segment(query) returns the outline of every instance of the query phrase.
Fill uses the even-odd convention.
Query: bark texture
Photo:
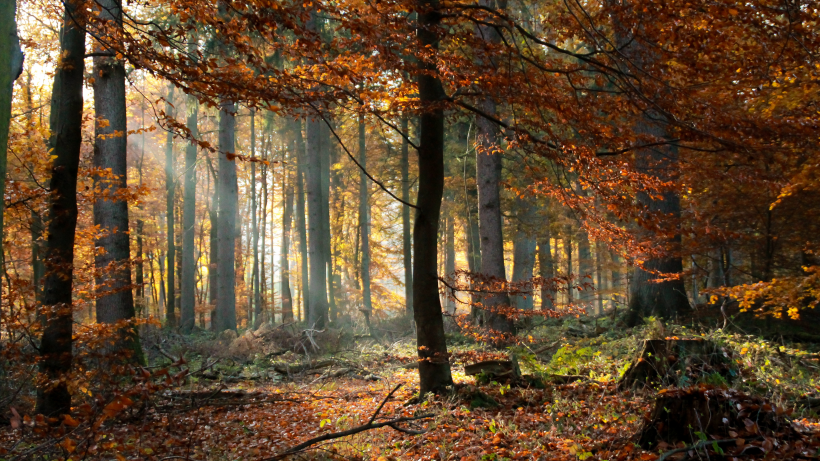
[[[98,323],[115,323],[125,320],[132,320],[135,315],[131,278],[131,264],[128,203],[120,195],[127,191],[127,135],[125,73],[123,62],[114,57],[98,56],[94,58],[94,102],[96,119],[93,164],[98,171],[94,178],[96,197],[93,207],[94,224],[99,227],[99,234],[95,241],[95,261],[97,294],[96,303],[96,319]],[[140,363],[143,359],[136,329],[129,326],[113,333],[110,351],[128,355],[130,360]],[[113,31],[121,32],[123,25],[122,6],[120,0],[98,0],[100,18]],[[94,47],[101,52],[105,50],[101,43]]]
[[[65,9],[60,49],[61,63],[55,72],[51,104],[49,146],[54,157],[51,170],[47,244],[46,248],[47,272],[43,287],[43,302],[40,313],[44,323],[39,350],[42,359],[39,364],[39,370],[49,382],[38,387],[35,412],[49,416],[70,413],[71,399],[66,378],[72,364],[73,307],[72,299],[74,248],[77,217],[78,213],[76,195],[77,178],[82,138],[82,129],[85,38],[84,23],[77,24],[74,19],[79,14],[80,1],[70,0],[64,3]]]
[[[499,143],[499,128],[489,119],[478,115],[476,122],[477,128],[476,162],[477,166],[477,180],[479,204],[479,225],[481,261],[481,274],[499,284],[507,283],[504,263],[502,221],[500,198],[500,185],[502,170],[502,153]],[[515,329],[512,319],[497,313],[497,309],[510,304],[508,294],[496,289],[495,293],[485,296],[483,300],[485,323],[487,327],[501,333],[513,333]],[[485,41],[492,43],[500,43],[500,36],[494,27],[483,25],[476,27],[476,34]],[[487,95],[481,102],[481,109],[486,114],[493,117],[496,113],[496,101]],[[505,2],[499,5],[493,0],[481,0],[480,5],[491,8],[504,8]]]
[[[185,159],[184,182],[182,241],[182,265],[180,285],[181,290],[180,309],[181,319],[180,323],[181,331],[186,334],[192,331],[195,323],[196,285],[196,275],[197,259],[195,255],[195,237],[196,205],[196,177],[197,145],[192,141],[186,146]],[[195,97],[189,96],[187,100],[187,127],[193,138],[198,138],[198,103]],[[196,35],[190,38],[188,50],[190,55],[196,55]]]
[[[220,106],[219,127],[219,173],[218,177],[219,199],[219,207],[217,233],[217,296],[215,329],[219,332],[226,330],[236,330],[236,307],[235,286],[236,280],[235,255],[235,248],[238,193],[236,164],[234,158],[236,121],[235,116],[235,102],[228,100],[223,100]]]
[[[417,77],[420,103],[424,110],[420,116],[418,193],[416,203],[417,208],[414,226],[413,297],[414,320],[416,324],[420,383],[420,397],[429,392],[442,393],[447,392],[453,384],[444,331],[442,309],[438,293],[437,248],[438,231],[444,183],[444,113],[438,104],[444,95],[441,81],[435,73],[435,64],[422,61]],[[416,0],[419,10],[417,35],[420,47],[438,48],[437,29],[441,21],[438,0]]]
[[[306,134],[306,161],[307,173],[306,177],[308,218],[308,252],[309,274],[308,293],[309,307],[307,319],[309,328],[322,329],[328,320],[328,308],[326,276],[326,259],[324,255],[325,237],[323,226],[323,207],[322,203],[324,196],[322,189],[322,148],[320,138],[320,121],[315,114],[307,119]]]

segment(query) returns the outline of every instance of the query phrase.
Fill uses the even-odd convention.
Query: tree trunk
[[[571,228],[568,224],[565,228],[565,234],[563,240],[563,246],[566,268],[566,275],[571,278],[567,287],[567,302],[570,304],[574,302],[574,290],[573,286],[578,282],[572,279],[574,275],[573,266],[573,257],[572,259],[573,248]]]
[[[479,200],[479,218],[480,248],[482,262],[481,273],[484,277],[488,277],[499,285],[506,283],[503,247],[502,218],[500,199],[500,185],[502,170],[502,155],[499,143],[499,131],[494,122],[479,115],[476,120],[477,130],[476,162],[477,166],[477,181]],[[513,320],[495,312],[499,308],[510,304],[507,294],[496,289],[497,293],[487,295],[482,302],[485,309],[484,315],[487,327],[500,333],[515,333]],[[496,29],[489,26],[477,26],[475,32],[478,37],[491,43],[500,43],[500,37]],[[496,112],[496,101],[487,95],[481,102],[482,111],[492,117]],[[499,7],[494,0],[480,0],[481,5],[493,8]]]
[[[590,286],[593,281],[593,265],[590,242],[587,232],[583,229],[579,227],[578,234],[578,255],[579,273],[578,284],[583,287],[579,297],[584,304],[585,310],[589,313],[591,308],[590,304],[593,300],[593,290]]]
[[[418,148],[419,166],[417,206],[414,228],[413,295],[413,309],[416,326],[419,361],[420,399],[429,392],[440,393],[448,392],[453,384],[444,330],[442,311],[438,290],[437,255],[437,240],[444,181],[444,115],[440,103],[444,95],[441,81],[435,73],[436,67],[434,63],[420,62],[417,76],[419,99],[421,107],[419,144]],[[441,19],[438,0],[416,0],[419,10],[417,22],[417,35],[420,48],[438,49],[437,29]]]
[[[82,18],[79,1],[69,0],[64,3],[65,9],[60,51],[61,60],[55,71],[51,103],[50,126],[51,137],[49,143],[53,160],[51,170],[46,259],[49,263],[43,285],[43,303],[40,314],[44,322],[39,351],[42,359],[39,363],[39,370],[48,381],[38,387],[35,413],[53,417],[71,412],[71,396],[68,390],[69,373],[72,363],[73,308],[72,300],[74,249],[76,225],[78,213],[76,191],[82,134],[85,37],[84,24],[75,21]]]
[[[603,272],[602,268],[603,264],[602,260],[603,256],[600,242],[596,242],[595,249],[595,258],[596,286],[597,308],[596,314],[600,315],[604,312],[602,291],[605,289],[604,285]]]
[[[236,165],[234,158],[236,121],[235,116],[235,102],[226,99],[221,102],[220,106],[219,129],[219,173],[218,178],[219,200],[219,207],[217,233],[217,251],[218,255],[217,278],[216,331],[236,330],[236,310],[235,283],[236,273],[235,262],[236,256],[235,252],[238,194]]]
[[[306,210],[304,183],[307,168],[306,151],[302,133],[301,119],[296,120],[297,160],[296,185],[297,192],[296,195],[296,222],[299,235],[300,269],[300,291],[302,302],[302,314],[300,320],[307,320],[310,309],[310,301],[308,295],[309,275],[307,241]]]
[[[7,66],[5,69],[0,69],[0,197],[4,197],[8,143],[13,94],[13,84],[22,71],[23,61],[23,55],[21,50],[17,33],[16,16],[16,0],[5,0],[0,7],[0,62]],[[4,201],[0,199],[0,236],[3,236],[4,224]],[[0,242],[0,266],[3,262],[4,250],[2,242]]]
[[[213,189],[209,211],[210,230],[209,233],[209,268],[208,272],[209,296],[209,303],[211,307],[210,321],[212,330],[216,330],[216,310],[218,294],[218,273],[217,269],[219,266],[218,233],[219,222],[218,219],[219,195],[219,188],[218,179],[208,158],[210,172],[213,179]]]
[[[323,239],[322,256],[325,262],[326,289],[328,302],[328,321],[333,322],[336,317],[336,309],[333,286],[332,247],[330,217],[331,196],[330,191],[330,178],[331,156],[332,146],[330,136],[330,130],[326,122],[320,123],[321,149],[321,189],[323,196],[321,203],[322,207],[322,231]]]
[[[541,287],[541,311],[554,310],[555,306],[555,298],[557,294],[553,287],[552,281],[555,277],[555,263],[552,255],[551,242],[551,235],[548,221],[543,224],[544,230],[538,245],[539,274],[544,283]]]
[[[369,217],[370,209],[369,202],[368,179],[364,171],[366,168],[366,141],[364,116],[360,113],[358,123],[359,162],[361,166],[359,177],[359,226],[361,230],[361,269],[362,291],[362,304],[361,309],[369,324],[369,317],[372,312],[370,266],[371,259],[370,250],[370,226]],[[372,335],[372,331],[367,332]]]
[[[258,328],[262,322],[261,295],[259,279],[260,274],[259,253],[259,241],[258,202],[256,188],[256,162],[252,160],[251,165],[251,233],[252,259],[251,284],[251,298],[250,307],[248,315],[248,326],[253,325],[254,329]],[[255,160],[256,152],[255,109],[251,109],[251,157]]]
[[[532,280],[535,262],[536,240],[532,230],[536,209],[532,204],[522,199],[517,199],[519,214],[516,233],[513,243],[513,265],[512,282],[524,282]],[[534,310],[534,304],[533,293],[511,296],[511,303],[515,308],[525,310]]]
[[[324,255],[325,241],[324,243],[323,208],[322,201],[325,195],[322,191],[322,154],[320,121],[314,113],[313,117],[308,117],[306,129],[307,190],[308,224],[308,256],[309,270],[308,297],[309,301],[308,320],[308,328],[324,329],[328,315],[328,306],[326,284],[326,259]]]
[[[167,286],[165,299],[166,303],[166,324],[173,329],[176,325],[175,302],[175,245],[174,238],[175,216],[174,209],[175,191],[173,145],[173,133],[169,131],[166,137],[165,177],[166,193],[166,239],[167,249],[166,262],[167,266],[166,275]],[[168,116],[173,117],[174,108],[172,104],[174,96],[174,85],[169,83],[169,90],[165,110]]]
[[[186,146],[185,161],[184,184],[182,244],[181,297],[180,309],[181,317],[181,331],[185,334],[189,334],[193,329],[195,324],[196,284],[196,276],[197,260],[195,252],[196,189],[197,144],[192,141]],[[192,137],[197,138],[199,134],[198,129],[198,103],[195,97],[189,95],[187,99],[187,127]],[[196,55],[196,43],[197,37],[195,33],[189,39],[188,51],[190,55]]]
[[[280,260],[282,319],[283,324],[288,323],[293,321],[293,301],[290,286],[289,261],[290,241],[292,217],[293,198],[293,182],[289,177],[287,167],[287,162],[283,168],[283,184],[285,188],[284,194],[283,207],[282,239],[281,243]],[[299,127],[294,123],[291,127],[293,131],[293,139],[291,140],[290,157],[292,158],[298,155],[295,129]]]
[[[144,232],[144,221],[141,219],[143,206],[140,202],[137,206],[138,212],[138,218],[136,224],[136,237],[137,255],[135,279],[136,288],[135,292],[136,296],[136,309],[138,315],[145,315],[144,310],[146,306],[145,293],[144,266],[143,256],[144,254],[143,244]],[[138,166],[138,175],[139,187],[143,186],[143,169],[145,157],[146,140],[145,133],[145,104],[144,97],[141,106],[141,127],[143,130],[141,137],[140,156]]]
[[[449,205],[445,215],[445,260],[444,277],[452,277],[456,271],[455,258],[455,225],[454,221],[455,214],[451,207],[454,203],[454,195],[451,189],[446,192],[446,198],[445,203]],[[455,300],[450,296],[445,296],[445,311],[451,314],[455,313],[456,307]]]
[[[100,231],[95,241],[95,260],[97,296],[96,301],[96,318],[98,323],[112,324],[125,320],[133,320],[135,313],[131,280],[128,202],[119,195],[127,189],[127,135],[125,69],[122,61],[113,57],[97,56],[94,60],[94,95],[95,117],[99,122],[95,124],[95,136],[93,164],[101,173],[94,176],[95,189],[101,195],[96,198],[93,208],[94,222]],[[111,352],[123,352],[136,363],[144,362],[136,330],[132,324],[117,331],[114,337]],[[121,33],[123,25],[123,14],[120,0],[98,0],[99,19]],[[100,52],[105,50],[101,43],[94,47]]]
[[[412,262],[411,219],[410,206],[406,205],[402,205],[402,223],[403,261],[405,281],[406,315],[412,315],[413,309],[413,283]],[[401,129],[404,136],[402,140],[400,167],[401,168],[402,188],[401,186],[402,200],[406,203],[410,203],[409,155],[409,144],[407,138],[409,135],[409,125],[407,116],[403,115],[401,119]]]

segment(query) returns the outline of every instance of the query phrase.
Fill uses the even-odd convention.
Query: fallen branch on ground
[[[426,431],[413,430],[400,427],[399,423],[429,418],[433,417],[433,414],[427,414],[410,417],[402,417],[376,422],[378,416],[386,403],[390,398],[403,384],[400,383],[385,397],[371,417],[368,423],[343,431],[324,434],[306,441],[270,458],[266,458],[262,461],[272,461],[281,459],[304,451],[314,444],[325,441],[344,437],[369,430],[387,426],[404,433],[414,435],[419,435]]]

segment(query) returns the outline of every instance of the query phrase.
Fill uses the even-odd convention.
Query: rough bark
[[[60,48],[61,63],[55,70],[51,104],[49,145],[54,159],[51,170],[46,257],[48,265],[43,287],[43,303],[40,314],[44,322],[39,351],[41,358],[39,370],[49,382],[38,386],[35,413],[54,416],[70,412],[71,404],[67,376],[72,364],[73,307],[72,300],[74,249],[76,225],[78,213],[76,194],[77,178],[82,138],[82,129],[85,38],[84,24],[75,22],[75,17],[81,17],[78,0],[69,0],[64,3],[65,10]]]
[[[419,357],[420,397],[429,392],[446,393],[453,384],[444,330],[442,311],[438,290],[437,255],[437,239],[444,183],[444,112],[439,104],[444,95],[441,81],[435,73],[435,63],[422,62],[417,76],[420,105],[424,110],[420,116],[420,128],[418,152],[419,161],[418,192],[416,203],[416,217],[414,225],[413,298],[414,319],[416,324],[418,353]],[[417,0],[419,11],[417,21],[417,36],[420,47],[436,50],[438,46],[437,29],[440,23],[439,0]]]
[[[236,300],[235,295],[236,271],[235,262],[236,256],[235,251],[238,193],[236,164],[234,160],[236,122],[235,117],[235,102],[225,99],[220,103],[219,130],[219,173],[218,178],[219,200],[219,206],[217,232],[217,278],[216,331],[236,330]]]
[[[412,315],[413,307],[413,288],[412,255],[411,212],[410,206],[402,204],[402,231],[404,278],[405,283],[406,315]],[[406,203],[410,203],[409,153],[409,144],[407,138],[409,135],[409,125],[407,116],[403,115],[401,119],[401,129],[404,134],[401,147],[401,158],[400,162],[402,186],[401,188],[402,200]]]
[[[191,142],[186,146],[185,159],[183,212],[182,247],[181,294],[180,310],[181,316],[181,331],[186,334],[192,331],[195,323],[196,283],[196,273],[197,261],[195,255],[196,188],[197,143]],[[193,138],[198,138],[198,118],[199,106],[195,97],[189,96],[187,100],[187,127]],[[190,38],[188,50],[190,55],[196,55],[196,34]]]
[[[100,172],[94,176],[94,185],[98,195],[93,206],[94,224],[99,227],[99,233],[95,241],[95,261],[97,294],[96,303],[96,319],[98,323],[115,323],[125,320],[132,320],[135,315],[134,303],[131,280],[128,202],[119,196],[127,189],[127,136],[125,70],[123,62],[114,57],[98,56],[94,58],[94,103],[96,120],[93,165]],[[110,352],[124,353],[134,362],[143,362],[142,353],[136,330],[132,325],[114,332]],[[113,30],[122,31],[123,14],[120,0],[98,0],[99,18]],[[105,49],[101,43],[94,48],[102,53]]]
[[[6,161],[13,93],[13,84],[22,71],[23,63],[23,56],[18,39],[16,21],[16,0],[7,0],[0,4],[0,63],[7,67],[0,70],[0,197],[4,197],[5,191]],[[0,236],[3,236],[4,222],[4,202],[0,199]],[[4,251],[2,242],[0,242],[0,265],[3,261]]]

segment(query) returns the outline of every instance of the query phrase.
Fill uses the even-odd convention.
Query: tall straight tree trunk
[[[23,55],[21,50],[17,33],[16,16],[16,0],[7,0],[0,4],[0,61],[5,68],[0,69],[0,197],[4,197],[9,130],[10,125],[14,82],[19,76],[22,71],[23,61]],[[4,224],[4,201],[0,199],[0,236],[3,236]],[[0,266],[3,262],[4,250],[2,242],[0,242]]]
[[[539,274],[545,284],[541,286],[541,311],[554,310],[556,293],[552,288],[552,281],[555,277],[555,265],[551,248],[551,236],[549,226],[549,221],[543,224],[544,231],[538,244]]]
[[[129,225],[128,203],[120,195],[127,187],[127,135],[125,73],[123,62],[114,57],[98,56],[94,58],[94,100],[96,124],[93,161],[94,167],[107,173],[94,176],[95,189],[103,195],[96,198],[93,208],[94,221],[100,232],[95,240],[95,261],[97,294],[96,303],[96,318],[98,323],[112,324],[125,320],[133,320],[135,313],[131,281]],[[110,351],[125,352],[129,359],[139,363],[144,361],[136,329],[131,325],[116,331]],[[99,18],[114,30],[121,33],[123,25],[123,14],[120,0],[97,0]],[[101,43],[94,47],[100,54],[106,50]]]
[[[82,21],[81,4],[76,0],[69,0],[63,3],[65,8],[60,50],[60,63],[55,72],[51,104],[49,145],[53,158],[51,170],[46,257],[48,265],[43,287],[43,303],[40,314],[43,324],[39,351],[41,358],[38,369],[48,381],[38,386],[35,413],[53,417],[71,412],[71,396],[68,389],[69,373],[72,363],[73,308],[72,301],[74,249],[76,225],[78,213],[76,191],[82,134],[85,33]]]
[[[568,277],[572,277],[576,274],[573,273],[573,247],[571,229],[570,225],[566,225],[565,230],[565,234],[563,240],[563,246],[566,268],[566,274]],[[578,281],[571,279],[567,287],[567,303],[574,303],[574,284]]]
[[[643,267],[635,266],[630,280],[628,310],[624,321],[630,326],[638,325],[647,315],[665,319],[673,319],[690,311],[684,280],[680,276],[683,270],[682,258],[679,252],[681,243],[680,226],[681,211],[680,198],[676,191],[668,190],[659,195],[638,191],[637,200],[650,214],[662,216],[664,221],[674,223],[673,236],[665,242],[669,255],[664,257],[656,257],[646,260]],[[644,40],[638,37],[645,29],[639,21],[634,26],[614,21],[613,27],[616,45],[630,65],[636,67],[640,73],[642,68],[652,67],[660,58],[656,49],[646,45]],[[663,182],[671,182],[679,166],[678,151],[673,145],[638,149],[634,154],[635,168],[650,177]],[[636,136],[667,140],[672,137],[664,125],[665,117],[652,109],[650,104],[649,109],[643,110],[633,129]],[[655,282],[657,274],[678,274],[678,279],[668,279],[659,283]],[[626,1],[626,6],[634,8],[638,7]]]
[[[266,247],[265,236],[267,235],[268,193],[267,181],[268,167],[263,163],[261,166],[261,187],[262,203],[260,233],[261,239],[259,280],[261,296],[260,301],[260,315],[262,315],[266,309],[268,304],[266,268]],[[268,161],[268,153],[270,142],[270,134],[268,129],[264,139],[262,147],[263,151],[263,159]],[[270,128],[270,123],[266,123],[267,127]]]
[[[143,245],[144,231],[144,222],[141,218],[143,208],[141,203],[137,204],[138,216],[136,227],[136,235],[137,257],[135,274],[136,296],[136,305],[137,313],[144,315],[143,311],[146,306],[145,294],[144,263],[143,259],[144,253]],[[145,131],[145,104],[144,97],[141,101],[141,127],[143,130],[141,134],[140,151],[140,156],[138,166],[138,177],[139,187],[143,187],[143,169],[145,157],[146,140]]]
[[[181,320],[181,331],[186,334],[190,333],[193,329],[195,324],[196,278],[197,260],[195,256],[196,193],[196,179],[197,145],[193,140],[186,147],[185,160],[182,243],[181,298],[180,306]],[[198,103],[195,97],[189,95],[187,99],[187,127],[193,138],[198,138]],[[190,55],[195,55],[197,46],[196,41],[198,37],[194,33],[189,40],[188,50]]]
[[[489,277],[499,284],[505,283],[506,279],[503,249],[502,217],[500,199],[500,185],[502,169],[502,155],[499,144],[499,130],[493,121],[479,115],[476,120],[477,130],[477,146],[476,153],[478,193],[479,197],[479,228],[482,265],[481,272],[484,277]],[[496,293],[485,296],[483,303],[485,309],[486,325],[491,329],[501,333],[515,333],[513,320],[494,311],[500,307],[509,305],[509,299],[506,293],[498,289]],[[480,38],[491,43],[500,43],[500,36],[495,28],[487,26],[476,26],[476,33]],[[491,116],[496,115],[496,101],[487,95],[480,104],[483,112]],[[498,6],[495,0],[481,0],[479,4],[492,8],[504,8],[506,3],[502,0]],[[488,66],[493,63],[483,63]]]
[[[293,186],[292,181],[289,177],[287,167],[288,162],[283,165],[283,183],[284,187],[282,236],[280,256],[281,291],[282,317],[282,322],[287,323],[293,321],[293,304],[292,295],[290,287],[289,258],[290,240],[292,216],[293,198]],[[291,159],[297,155],[296,128],[296,124],[291,124],[293,137],[291,141],[290,152]]]
[[[413,309],[416,326],[419,361],[420,397],[430,392],[439,393],[449,392],[453,384],[445,336],[442,309],[438,293],[437,252],[437,241],[444,182],[444,114],[440,104],[444,94],[441,81],[435,73],[436,67],[434,62],[420,62],[417,76],[419,99],[421,109],[418,153],[419,161],[418,191],[414,229],[413,294]],[[436,32],[441,20],[438,0],[417,0],[418,9],[417,32],[419,47],[437,50],[440,43]]]
[[[512,282],[524,282],[532,279],[534,270],[536,247],[537,242],[532,228],[536,210],[534,205],[522,199],[517,199],[518,219],[516,233],[513,242],[513,265]],[[514,307],[524,310],[534,310],[533,292],[526,294],[513,296],[511,300]]]
[[[455,260],[455,229],[454,218],[455,214],[452,209],[446,211],[445,224],[445,260],[444,277],[449,277],[453,275],[456,269]],[[445,299],[445,311],[451,314],[455,313],[456,307],[455,300],[448,295]],[[454,204],[454,193],[449,189],[446,193],[446,200],[447,205]]]
[[[321,189],[323,196],[322,203],[322,227],[323,241],[322,255],[324,259],[326,267],[326,287],[328,302],[328,321],[333,322],[336,317],[336,309],[333,285],[332,244],[330,218],[331,195],[330,180],[331,152],[333,148],[330,137],[330,129],[324,120],[320,125],[321,129],[320,133],[321,139]]]
[[[296,124],[297,156],[296,189],[296,222],[299,235],[300,271],[300,291],[302,302],[302,311],[301,320],[307,320],[310,309],[310,300],[308,295],[309,277],[307,241],[306,209],[304,183],[307,167],[306,151],[302,131],[301,119],[297,119]]]
[[[402,204],[402,225],[403,259],[405,282],[406,312],[407,316],[412,315],[413,305],[413,284],[412,261],[411,211],[410,206]],[[402,188],[401,186],[402,200],[406,203],[410,203],[409,153],[409,125],[407,115],[402,115],[401,122],[401,128],[403,135],[401,149],[401,167]]]
[[[166,303],[166,325],[172,328],[176,326],[175,299],[175,244],[174,240],[175,216],[174,210],[175,190],[173,143],[173,133],[169,131],[166,138],[165,176],[166,194],[166,239],[167,249],[166,262],[167,266],[166,275],[167,286],[165,299]],[[174,85],[169,83],[169,88],[165,111],[167,115],[173,117],[174,107],[172,103],[174,96]]]
[[[372,330],[370,327],[370,316],[372,312],[371,286],[370,267],[371,260],[370,249],[370,228],[369,217],[370,211],[369,200],[368,179],[364,171],[366,168],[366,139],[364,115],[360,112],[358,122],[359,161],[361,168],[359,176],[359,226],[361,230],[361,268],[362,290],[362,305],[361,309],[368,327],[368,333],[372,335]]]
[[[309,303],[308,328],[324,329],[328,316],[328,305],[326,285],[326,260],[324,256],[325,238],[323,226],[323,210],[322,201],[325,195],[322,191],[322,154],[320,121],[315,114],[307,118],[306,133],[306,168],[308,223],[308,250],[309,274],[308,295]]]
[[[594,269],[589,238],[587,232],[583,229],[579,227],[578,234],[578,252],[579,276],[578,283],[584,287],[580,294],[580,300],[584,303],[587,310],[591,307],[590,304],[593,300],[593,289],[589,286],[593,284]]]
[[[218,236],[218,229],[219,223],[218,218],[219,196],[219,190],[218,179],[214,172],[209,159],[209,165],[213,182],[213,188],[209,212],[210,229],[209,236],[209,268],[208,272],[209,296],[209,302],[211,306],[211,313],[210,318],[212,331],[216,329],[216,310],[218,294],[218,273],[217,269],[219,265]]]
[[[217,282],[216,331],[236,330],[236,307],[235,284],[236,272],[235,261],[237,210],[238,201],[237,168],[234,158],[236,121],[235,116],[235,102],[225,99],[220,103],[219,126],[219,173],[218,178],[219,200],[219,206],[217,232]]]
[[[249,311],[249,319],[248,326],[252,324],[254,328],[258,328],[261,324],[262,319],[261,298],[259,279],[260,274],[259,255],[258,249],[259,245],[258,206],[256,188],[256,161],[251,161],[251,225],[252,265],[251,284],[252,291],[251,295],[252,299],[251,306],[253,312]],[[251,157],[255,158],[256,153],[255,110],[251,108]],[[251,313],[253,318],[253,323],[251,323]]]

